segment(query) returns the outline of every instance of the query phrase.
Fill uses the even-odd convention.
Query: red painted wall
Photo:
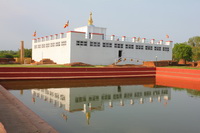
[[[191,89],[200,90],[200,70],[183,69],[171,68],[162,68],[158,67],[157,69],[156,67],[156,84],[158,85],[174,87],[183,88]]]
[[[33,68],[29,67],[31,68],[25,67],[0,67],[0,72],[71,72],[76,71],[74,72],[85,71],[153,71],[157,69],[153,68],[105,68],[107,67],[103,68],[35,68],[35,67]]]
[[[132,77],[155,77],[155,68],[35,68],[15,67],[6,67],[4,68],[0,68],[0,78],[1,80],[8,79],[25,79],[26,77],[30,79],[54,79],[52,78],[59,79],[64,79],[69,78],[73,79],[82,78],[109,78]]]

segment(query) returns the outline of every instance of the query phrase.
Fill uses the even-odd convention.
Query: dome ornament
[[[88,20],[88,25],[93,25],[92,12],[90,12],[90,16]]]

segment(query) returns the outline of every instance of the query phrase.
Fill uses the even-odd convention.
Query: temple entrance
[[[122,50],[119,50],[118,53],[118,58],[121,58],[122,56]]]

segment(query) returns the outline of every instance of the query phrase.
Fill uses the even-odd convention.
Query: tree
[[[200,47],[200,36],[197,36],[189,38],[188,43],[190,45],[193,47]]]
[[[2,57],[3,58],[14,58],[13,55],[9,54],[5,53],[7,54],[3,54]]]
[[[24,49],[24,56],[26,57],[30,57],[28,58],[32,57],[32,49]]]
[[[196,61],[200,60],[200,47],[192,47],[193,56],[193,60]]]
[[[0,58],[13,58],[17,56],[18,52],[17,51],[7,50],[2,50],[4,51],[0,51]]]
[[[191,61],[192,59],[192,47],[191,46],[186,44],[187,43],[176,43],[173,49],[173,59],[179,61],[180,59],[184,59],[188,61]]]
[[[200,60],[200,36],[197,36],[189,38],[188,43],[191,47],[192,45],[193,59],[195,61],[196,61]]]
[[[24,49],[24,57],[26,57],[31,58],[32,56],[32,49]],[[19,56],[20,58],[20,48],[18,51]]]

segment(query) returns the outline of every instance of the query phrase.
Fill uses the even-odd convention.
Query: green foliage
[[[192,47],[193,56],[193,60],[196,61],[200,60],[200,47]]]
[[[3,53],[2,58],[14,58],[13,55],[9,54],[4,54]]]
[[[10,58],[19,57],[18,51],[6,50],[2,51],[0,51],[0,58]]]
[[[27,57],[31,58],[32,56],[32,49],[24,49],[24,56]]]
[[[200,36],[194,36],[196,37],[189,38],[188,43],[190,45],[193,47],[200,47]]]
[[[0,58],[9,58],[20,57],[20,50],[16,51],[8,50],[2,50],[4,51],[0,51]],[[32,49],[24,49],[24,57],[27,57],[31,58],[32,56]]]
[[[197,36],[189,38],[188,43],[191,47],[192,45],[193,58],[191,58],[195,61],[196,61],[200,60],[200,36]]]
[[[186,44],[187,43],[179,43],[175,44],[175,45],[173,49],[173,59],[179,61],[180,59],[184,59],[188,61],[191,61],[192,59],[192,53],[193,55],[192,51],[192,47],[191,46]]]
[[[185,91],[192,96],[197,97],[199,97],[200,95],[200,91],[199,90],[195,90],[182,88],[173,88],[173,90],[178,91]]]
[[[198,90],[187,90],[187,93],[191,94],[193,96],[200,96],[200,91]]]

